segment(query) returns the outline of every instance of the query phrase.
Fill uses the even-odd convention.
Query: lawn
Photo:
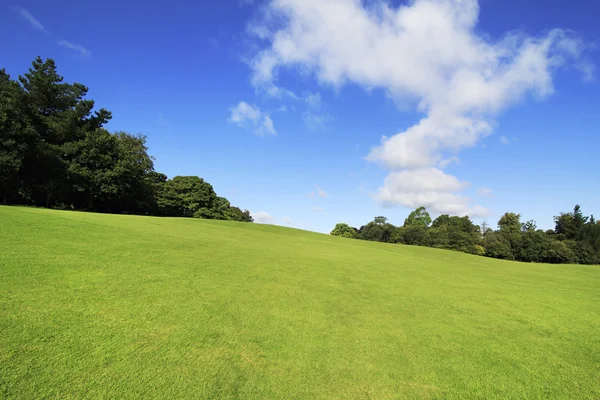
[[[55,398],[358,399],[600,399],[600,268],[587,266],[527,264],[502,261],[436,249],[364,242],[280,227],[219,221],[108,215],[1,206],[0,211],[0,398]]]

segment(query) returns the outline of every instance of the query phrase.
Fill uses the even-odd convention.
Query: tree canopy
[[[600,223],[592,216],[584,216],[578,204],[572,212],[562,213],[555,218],[555,229],[547,231],[537,229],[537,223],[532,220],[522,223],[520,214],[507,212],[498,220],[498,230],[492,230],[485,221],[479,226],[474,224],[468,216],[459,217],[444,214],[431,221],[431,217],[424,207],[416,208],[405,220],[403,226],[397,227],[389,223],[387,217],[379,216],[357,230],[346,224],[338,224],[330,234],[347,237],[355,237],[363,240],[433,247],[458,251],[495,258],[528,262],[600,264]],[[340,232],[358,232],[356,236],[352,233],[347,236]]]
[[[14,81],[4,69],[0,70],[0,201],[6,204],[19,204],[103,212],[220,219],[253,222],[250,213],[233,206],[223,197],[219,197],[209,183],[196,176],[177,176],[171,179],[154,170],[154,160],[148,153],[145,136],[120,131],[111,133],[105,127],[112,117],[108,110],[101,108],[95,111],[95,101],[86,98],[89,88],[79,83],[66,83],[59,74],[55,62],[51,59],[42,60],[39,56],[33,61],[30,69]]]

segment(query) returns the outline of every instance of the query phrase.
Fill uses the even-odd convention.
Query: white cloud
[[[287,226],[291,226],[293,222],[292,219],[286,216],[287,217],[283,217],[282,220],[283,224]]]
[[[256,134],[263,136],[264,134],[277,135],[273,122],[270,116],[261,111],[257,106],[249,104],[243,101],[240,101],[237,106],[230,109],[231,113],[228,121],[242,127],[249,125],[253,126]]]
[[[22,7],[17,7],[19,8],[14,8],[14,11],[18,12],[21,17],[30,23],[31,26],[40,31],[45,32],[46,32],[46,30],[42,23],[33,16],[27,9]]]
[[[553,93],[553,73],[573,60],[588,77],[592,68],[581,59],[587,45],[568,31],[556,29],[537,37],[511,32],[499,40],[492,40],[477,33],[479,6],[477,0],[413,0],[406,5],[392,6],[386,1],[375,0],[368,3],[356,0],[273,0],[268,4],[263,23],[255,23],[256,30],[262,32],[263,47],[252,60],[252,84],[259,89],[275,86],[279,70],[285,68],[314,76],[322,84],[338,88],[347,83],[357,84],[368,90],[380,88],[400,105],[413,103],[424,116],[417,124],[390,137],[383,137],[379,146],[374,147],[366,158],[391,170],[417,176],[438,167],[445,168],[453,158],[448,158],[448,153],[455,154],[464,148],[474,146],[482,138],[492,133],[499,113],[530,95],[543,98]],[[470,206],[468,198],[440,187],[408,192],[402,184],[396,184],[396,172],[391,172],[379,196],[389,204],[425,206],[458,214],[483,212],[476,206]],[[445,185],[458,179],[445,174],[445,178],[435,182]]]
[[[275,220],[269,213],[262,211],[258,212],[251,212],[251,214],[253,218],[255,223],[262,224],[275,224]]]
[[[505,145],[508,144],[509,144],[509,139],[505,136],[501,136],[500,138],[500,142]]]
[[[447,174],[438,168],[424,168],[391,172],[385,179],[382,187],[380,187],[375,197],[385,206],[391,206],[399,204],[411,208],[423,206],[434,213],[445,214],[478,216],[487,215],[487,210],[479,206],[470,205],[470,198],[458,194],[469,186],[469,182],[461,182],[455,177]]]
[[[316,206],[317,207],[313,207],[313,210],[319,212],[325,212],[325,208]]]
[[[57,43],[62,46],[79,53],[82,56],[87,56],[91,54],[85,47],[73,43],[65,40],[61,40],[57,42]]]
[[[491,189],[487,188],[480,188],[477,190],[477,194],[482,197],[490,197],[493,195],[493,191]]]

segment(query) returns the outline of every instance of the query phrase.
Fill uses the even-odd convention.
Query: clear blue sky
[[[328,233],[338,221],[358,226],[381,214],[400,225],[414,205],[425,204],[432,212],[469,213],[494,225],[504,211],[520,212],[524,219],[535,219],[540,227],[552,228],[552,217],[581,203],[584,212],[600,214],[600,156],[600,88],[595,66],[600,65],[600,3],[587,0],[462,0],[419,0],[412,2],[389,1],[386,9],[378,1],[277,0],[269,3],[257,0],[145,2],[120,1],[86,2],[32,0],[3,3],[0,17],[0,63],[13,77],[24,72],[37,55],[53,58],[67,81],[78,81],[90,87],[89,97],[114,114],[108,128],[146,134],[156,169],[168,175],[199,175],[234,204],[251,210],[259,220]]]

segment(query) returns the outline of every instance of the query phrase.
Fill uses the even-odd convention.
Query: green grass
[[[600,268],[587,266],[520,264],[434,249],[364,242],[279,227],[216,221],[107,215],[0,206],[0,398],[73,398],[338,399],[600,399]]]

